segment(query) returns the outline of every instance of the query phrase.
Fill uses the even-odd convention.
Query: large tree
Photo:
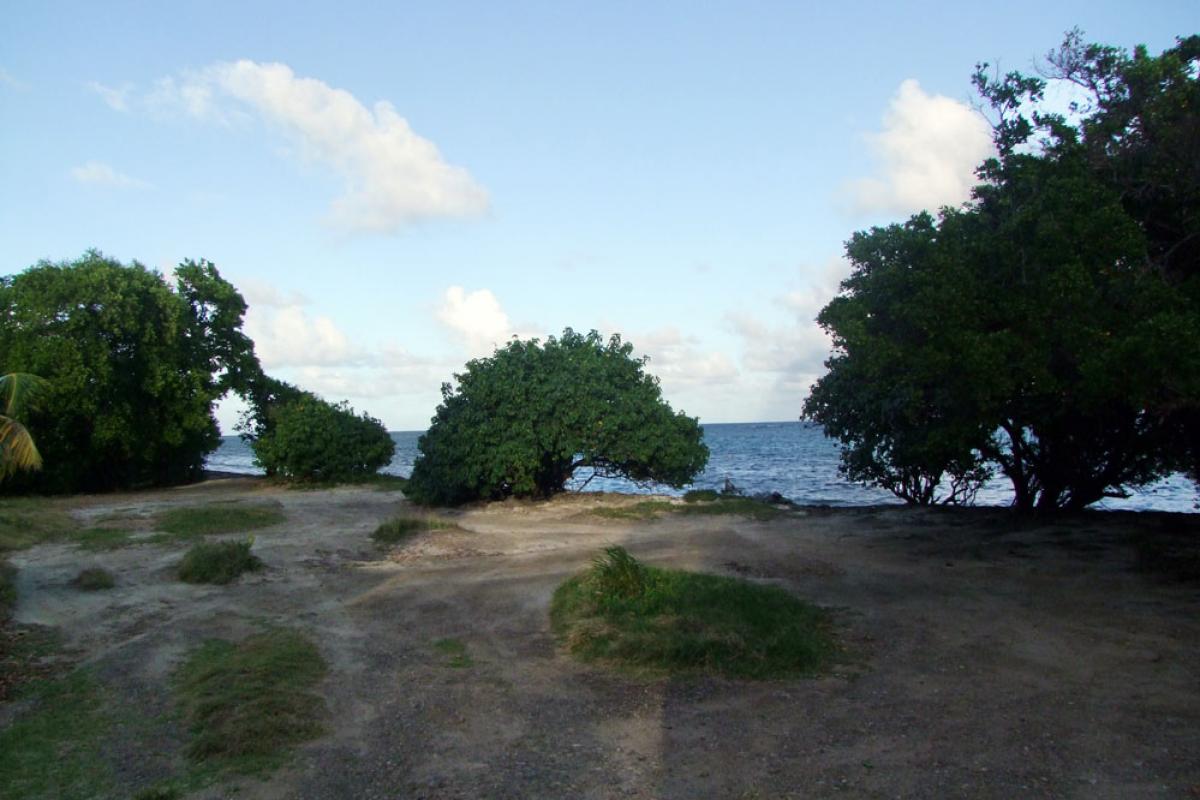
[[[985,466],[996,468],[1011,480],[1019,508],[1077,508],[1163,475],[1178,463],[1179,429],[1200,393],[1200,328],[1194,270],[1188,263],[1195,212],[1187,178],[1198,165],[1176,162],[1197,140],[1185,134],[1195,123],[1196,47],[1191,39],[1156,60],[1080,43],[1074,33],[1050,61],[1059,76],[1096,84],[1097,96],[1077,125],[1039,109],[1045,80],[1013,73],[993,81],[981,66],[975,82],[996,112],[997,157],[980,166],[981,183],[966,207],[855,235],[846,251],[856,270],[818,320],[833,336],[835,351],[804,409],[844,443],[843,467],[852,478],[881,484],[914,503],[965,497]],[[1151,136],[1168,142],[1160,151]]]
[[[239,332],[246,303],[208,262],[186,262],[179,267],[174,288],[161,275],[135,262],[127,266],[91,250],[75,262],[41,263],[15,276],[0,278],[0,372],[34,372],[49,382],[27,424],[45,457],[45,467],[38,475],[16,477],[12,487],[62,491],[93,490],[180,482],[200,477],[205,455],[219,443],[219,431],[213,415],[213,402],[231,388],[236,388],[258,370],[250,341]]]
[[[452,505],[479,499],[500,499],[508,496],[545,497],[561,491],[577,469],[589,466],[599,474],[683,486],[702,470],[709,456],[698,421],[674,410],[663,400],[657,379],[644,371],[645,359],[634,358],[632,345],[614,336],[606,342],[595,330],[584,336],[567,328],[559,338],[510,342],[490,357],[469,361],[464,372],[455,376],[458,388],[443,384],[443,399],[428,431],[419,439],[419,454],[406,493],[419,503]]]

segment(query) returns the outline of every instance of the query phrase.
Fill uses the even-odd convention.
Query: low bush
[[[738,677],[759,678],[817,672],[830,662],[837,651],[827,614],[775,586],[754,584],[740,579],[656,568],[641,564],[621,547],[610,547],[594,562],[591,569],[566,581],[555,592],[551,608],[552,627],[571,653],[588,661],[593,659],[628,667],[668,673],[709,672]]]
[[[329,482],[362,480],[376,473],[379,468],[389,463],[394,453],[395,444],[380,421],[364,413],[358,416],[347,403],[332,404],[311,396],[304,396],[271,410],[272,423],[267,432],[251,443],[257,461],[268,474],[297,481],[316,482]]]
[[[75,587],[84,591],[95,591],[109,589],[115,587],[115,580],[112,574],[103,568],[88,568],[81,571],[72,582]]]
[[[295,630],[276,629],[235,642],[211,639],[192,652],[175,676],[175,692],[192,736],[187,753],[192,759],[241,772],[258,772],[277,764],[288,747],[321,734],[325,703],[311,691],[326,673],[326,663],[313,643]]]
[[[202,542],[192,547],[185,555],[178,567],[178,575],[181,580],[192,583],[228,584],[247,571],[256,571],[262,568],[263,564],[251,551],[253,539],[247,541],[217,542]]]

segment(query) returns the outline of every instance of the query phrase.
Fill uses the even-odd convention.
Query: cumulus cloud
[[[487,288],[469,292],[459,286],[451,286],[445,292],[443,300],[436,313],[437,318],[465,347],[472,357],[490,355],[494,349],[505,344],[511,337],[529,338],[537,335],[532,325],[514,326],[495,295]]]
[[[297,76],[286,64],[244,61],[216,63],[200,71],[158,81],[147,102],[158,110],[174,110],[195,118],[229,124],[246,115],[254,116],[281,130],[291,140],[300,159],[326,166],[342,178],[345,190],[331,205],[330,222],[348,231],[390,233],[416,221],[431,218],[479,215],[489,207],[488,194],[464,168],[446,163],[436,145],[416,133],[390,102],[380,101],[368,108],[350,93],[316,79]]]
[[[125,84],[120,87],[110,87],[95,81],[87,82],[87,87],[95,93],[113,110],[121,112],[128,111],[130,106],[130,98],[133,88],[132,84]]]
[[[248,306],[244,326],[245,333],[254,341],[256,353],[265,368],[327,366],[352,366],[367,361],[367,353],[352,342],[329,316],[311,314],[307,308],[307,299],[297,293],[285,293],[268,283],[251,280],[243,282],[242,290]]]
[[[72,168],[70,172],[72,178],[77,182],[83,184],[116,188],[137,189],[149,188],[150,184],[144,181],[122,173],[105,163],[96,161],[90,161],[83,165]]]
[[[908,79],[901,84],[883,119],[883,129],[866,137],[880,164],[880,175],[854,181],[849,187],[855,210],[861,212],[890,212],[907,214],[966,201],[975,182],[974,169],[993,152],[990,129],[985,120],[967,105],[948,97],[927,94],[916,80]]]
[[[639,352],[649,357],[648,371],[658,377],[666,389],[677,389],[726,383],[738,378],[739,369],[725,353],[718,351],[703,351],[695,337],[685,335],[676,327],[665,327],[637,336],[633,341]]]

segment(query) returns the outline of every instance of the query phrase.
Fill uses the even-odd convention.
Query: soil
[[[273,623],[308,631],[331,666],[322,690],[328,703],[327,735],[299,748],[290,763],[266,779],[241,778],[202,790],[197,798],[944,798],[1083,798],[1200,797],[1200,521],[1195,516],[1096,512],[1063,518],[1022,521],[1000,510],[804,509],[765,523],[736,517],[667,515],[647,521],[600,518],[590,510],[645,499],[581,494],[536,504],[512,502],[442,513],[460,528],[429,531],[393,547],[379,547],[369,537],[379,523],[410,508],[401,494],[364,486],[293,492],[258,480],[224,478],[174,490],[78,498],[71,512],[83,523],[121,526],[150,535],[154,513],[166,507],[217,501],[282,504],[287,523],[255,532],[255,551],[268,567],[225,588],[183,584],[172,573],[185,545],[142,545],[93,554],[65,544],[43,545],[12,556],[19,571],[16,623],[57,627],[68,652],[93,668],[117,701],[152,711],[170,709],[169,676],[187,650],[206,637],[239,637]],[[731,575],[777,584],[833,611],[845,659],[821,677],[760,682],[715,678],[656,678],[578,663],[560,650],[548,626],[548,606],[555,587],[614,542],[651,564]],[[134,750],[131,737],[114,737],[109,756],[131,791],[172,774],[185,736],[165,714],[151,746]],[[69,585],[79,570],[93,565],[114,573],[116,589],[84,594]]]

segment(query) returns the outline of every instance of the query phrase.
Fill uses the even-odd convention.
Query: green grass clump
[[[295,630],[276,629],[238,641],[210,640],[195,650],[177,672],[175,682],[176,696],[192,735],[187,752],[191,759],[221,768],[246,773],[257,773],[278,765],[289,747],[317,736],[322,732],[321,718],[325,713],[324,701],[311,691],[325,674],[327,666],[313,643]]]
[[[16,603],[17,595],[15,582],[17,569],[6,561],[0,560],[0,624],[5,623],[11,615],[12,610]]]
[[[83,549],[93,551],[99,551],[117,549],[131,544],[133,540],[129,531],[112,528],[97,527],[77,531],[70,536],[71,541]]]
[[[85,591],[95,591],[109,589],[115,587],[115,577],[109,572],[101,568],[88,568],[81,571],[72,582],[75,587]]]
[[[0,552],[19,550],[64,536],[75,530],[77,525],[67,512],[51,498],[7,498],[0,501]]]
[[[570,652],[580,658],[664,673],[715,673],[735,677],[756,678],[815,673],[830,663],[836,652],[827,614],[775,586],[760,585],[733,578],[649,567],[636,561],[621,547],[608,548],[587,572],[569,579],[555,591],[551,608],[552,627]]]
[[[395,544],[417,533],[422,532],[454,528],[455,524],[432,517],[409,517],[397,517],[380,524],[372,534],[372,539],[381,544]]]
[[[192,583],[228,584],[246,571],[256,571],[262,568],[262,562],[250,552],[254,542],[252,538],[246,541],[222,542],[203,542],[192,547],[185,555],[178,567],[178,575],[181,580]]]
[[[675,505],[669,501],[659,500],[647,500],[623,506],[607,507],[596,508],[592,513],[597,516],[613,519],[650,519],[655,517],[661,512],[674,510]]]
[[[213,534],[243,532],[275,525],[285,520],[285,514],[278,505],[245,505],[225,503],[174,508],[157,514],[155,526],[160,530],[179,538],[190,538]]]
[[[781,516],[786,512],[767,503],[753,498],[732,496],[721,496],[710,502],[693,500],[687,505],[679,508],[680,513],[691,515],[721,515],[728,514],[748,517],[757,520],[769,520]]]
[[[684,495],[684,500],[688,503],[717,501],[721,495],[715,490],[707,489],[701,490],[689,490]]]
[[[470,668],[474,663],[465,644],[459,640],[451,638],[444,638],[434,642],[434,649],[448,657],[447,665],[453,668]]]
[[[39,798],[66,800],[112,796],[113,772],[101,753],[104,743],[111,734],[112,721],[103,704],[100,689],[87,670],[78,670],[60,679],[38,682],[30,695],[28,708],[0,730],[0,800],[33,800]]]

